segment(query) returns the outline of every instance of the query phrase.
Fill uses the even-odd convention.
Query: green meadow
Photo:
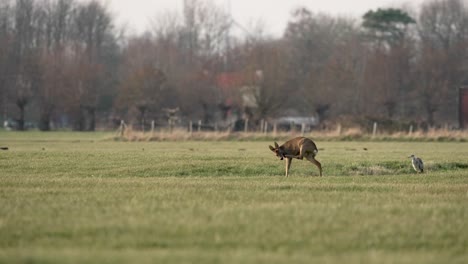
[[[317,158],[323,165],[324,177],[318,177],[318,169],[309,162],[293,160],[290,177],[284,178],[284,161],[279,161],[267,147],[274,142],[258,141],[204,141],[128,142],[114,141],[109,133],[46,133],[32,132],[20,133],[0,131],[0,147],[9,147],[0,151],[0,263],[466,263],[468,259],[468,142],[376,142],[368,141],[348,142],[315,140],[320,151]],[[426,172],[418,175],[412,170],[409,157],[413,153],[425,161]]]

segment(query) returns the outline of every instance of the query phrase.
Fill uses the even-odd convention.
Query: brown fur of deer
[[[318,167],[321,177],[322,175],[322,170],[321,163],[316,160],[315,157],[318,152],[318,150],[314,142],[310,139],[303,137],[298,137],[285,142],[283,145],[279,146],[277,142],[274,143],[275,147],[269,146],[270,150],[276,154],[276,156],[282,160],[285,158],[286,160],[286,177],[288,177],[291,164],[293,159],[298,159],[302,160],[305,158],[312,163]]]

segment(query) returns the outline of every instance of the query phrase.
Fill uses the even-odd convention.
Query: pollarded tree
[[[87,68],[78,70],[79,74],[75,79],[76,85],[72,86],[77,88],[75,92],[76,96],[74,104],[74,128],[78,130],[95,130],[96,111],[99,100],[102,94],[102,90],[106,84],[106,76],[110,75],[108,69],[112,65],[107,61],[106,55],[115,48],[115,40],[113,32],[114,27],[111,15],[105,6],[95,0],[85,4],[78,5],[73,13],[73,20],[71,33],[72,37],[71,49],[74,57],[80,62],[78,66]]]
[[[139,123],[143,126],[146,124],[147,112],[152,109],[156,109],[161,101],[161,95],[163,87],[166,82],[166,77],[164,73],[150,64],[146,64],[132,73],[123,81],[118,100],[119,104],[127,108],[133,108],[137,109],[140,115],[139,118]]]
[[[13,30],[12,39],[11,58],[8,65],[11,69],[9,72],[9,84],[13,91],[9,93],[15,97],[12,98],[19,110],[18,127],[19,130],[25,130],[25,108],[32,100],[36,91],[40,84],[39,61],[39,44],[38,37],[39,33],[37,29],[39,24],[38,8],[37,3],[31,0],[17,0],[14,5],[13,20]]]
[[[216,78],[221,74],[232,69],[227,62],[229,57],[229,41],[231,37],[229,33],[232,23],[230,16],[213,1],[185,0],[182,14],[177,13],[161,15],[153,22],[153,46],[149,55],[153,60],[154,65],[165,73],[168,80],[168,89],[164,89],[167,107],[174,107],[179,106],[183,115],[193,118],[200,118],[207,122],[213,121],[214,111],[220,103],[225,102],[216,86]],[[167,93],[174,95],[168,98]]]
[[[253,114],[255,119],[271,118],[279,114],[284,111],[284,107],[289,103],[289,99],[292,99],[292,88],[289,81],[286,49],[284,47],[284,42],[278,41],[266,41],[255,43],[252,45],[247,45],[248,53],[246,64],[244,71],[246,81],[254,87],[253,95],[256,106]]]
[[[17,78],[14,85],[16,93],[16,98],[15,103],[17,106],[19,110],[19,117],[17,120],[18,124],[18,128],[17,129],[21,131],[26,129],[25,128],[25,108],[28,103],[32,100],[33,96],[32,85],[32,81],[27,78],[26,75],[22,75],[20,74]]]
[[[68,76],[70,68],[70,54],[67,54],[67,46],[70,42],[72,21],[73,17],[72,15],[75,7],[73,0],[57,0],[53,1],[42,1],[40,7],[42,9],[41,16],[41,21],[39,29],[42,31],[42,46],[40,58],[42,81],[37,94],[40,106],[39,129],[43,131],[48,131],[52,128],[50,126],[54,112],[62,110],[63,100],[66,95],[65,87],[69,87],[73,83],[69,83],[74,77]]]
[[[167,77],[165,73],[156,66],[157,61],[154,44],[149,37],[142,37],[136,38],[130,40],[123,54],[123,64],[121,70],[121,78],[118,97],[115,103],[114,107],[123,114],[130,112],[134,110],[138,111],[138,124],[145,125],[147,116],[150,111],[158,111],[162,108],[164,88],[167,82]]]

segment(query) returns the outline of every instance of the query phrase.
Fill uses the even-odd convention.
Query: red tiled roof
[[[227,89],[238,88],[245,84],[245,80],[244,76],[240,73],[222,73],[216,76],[216,85],[222,89],[225,90]]]

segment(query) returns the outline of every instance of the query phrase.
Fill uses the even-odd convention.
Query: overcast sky
[[[230,6],[231,12],[234,19],[239,23],[245,26],[251,25],[252,22],[261,21],[265,28],[267,33],[275,35],[281,35],[285,27],[293,9],[300,6],[305,6],[310,10],[314,12],[324,12],[333,15],[340,15],[359,18],[367,11],[371,9],[376,9],[380,7],[400,7],[405,3],[410,6],[416,7],[426,0],[230,0],[207,0],[226,8]],[[150,20],[160,14],[166,11],[176,12],[182,10],[183,0],[107,0],[106,2],[116,17],[118,25],[126,25],[128,29],[139,34],[149,28]]]

